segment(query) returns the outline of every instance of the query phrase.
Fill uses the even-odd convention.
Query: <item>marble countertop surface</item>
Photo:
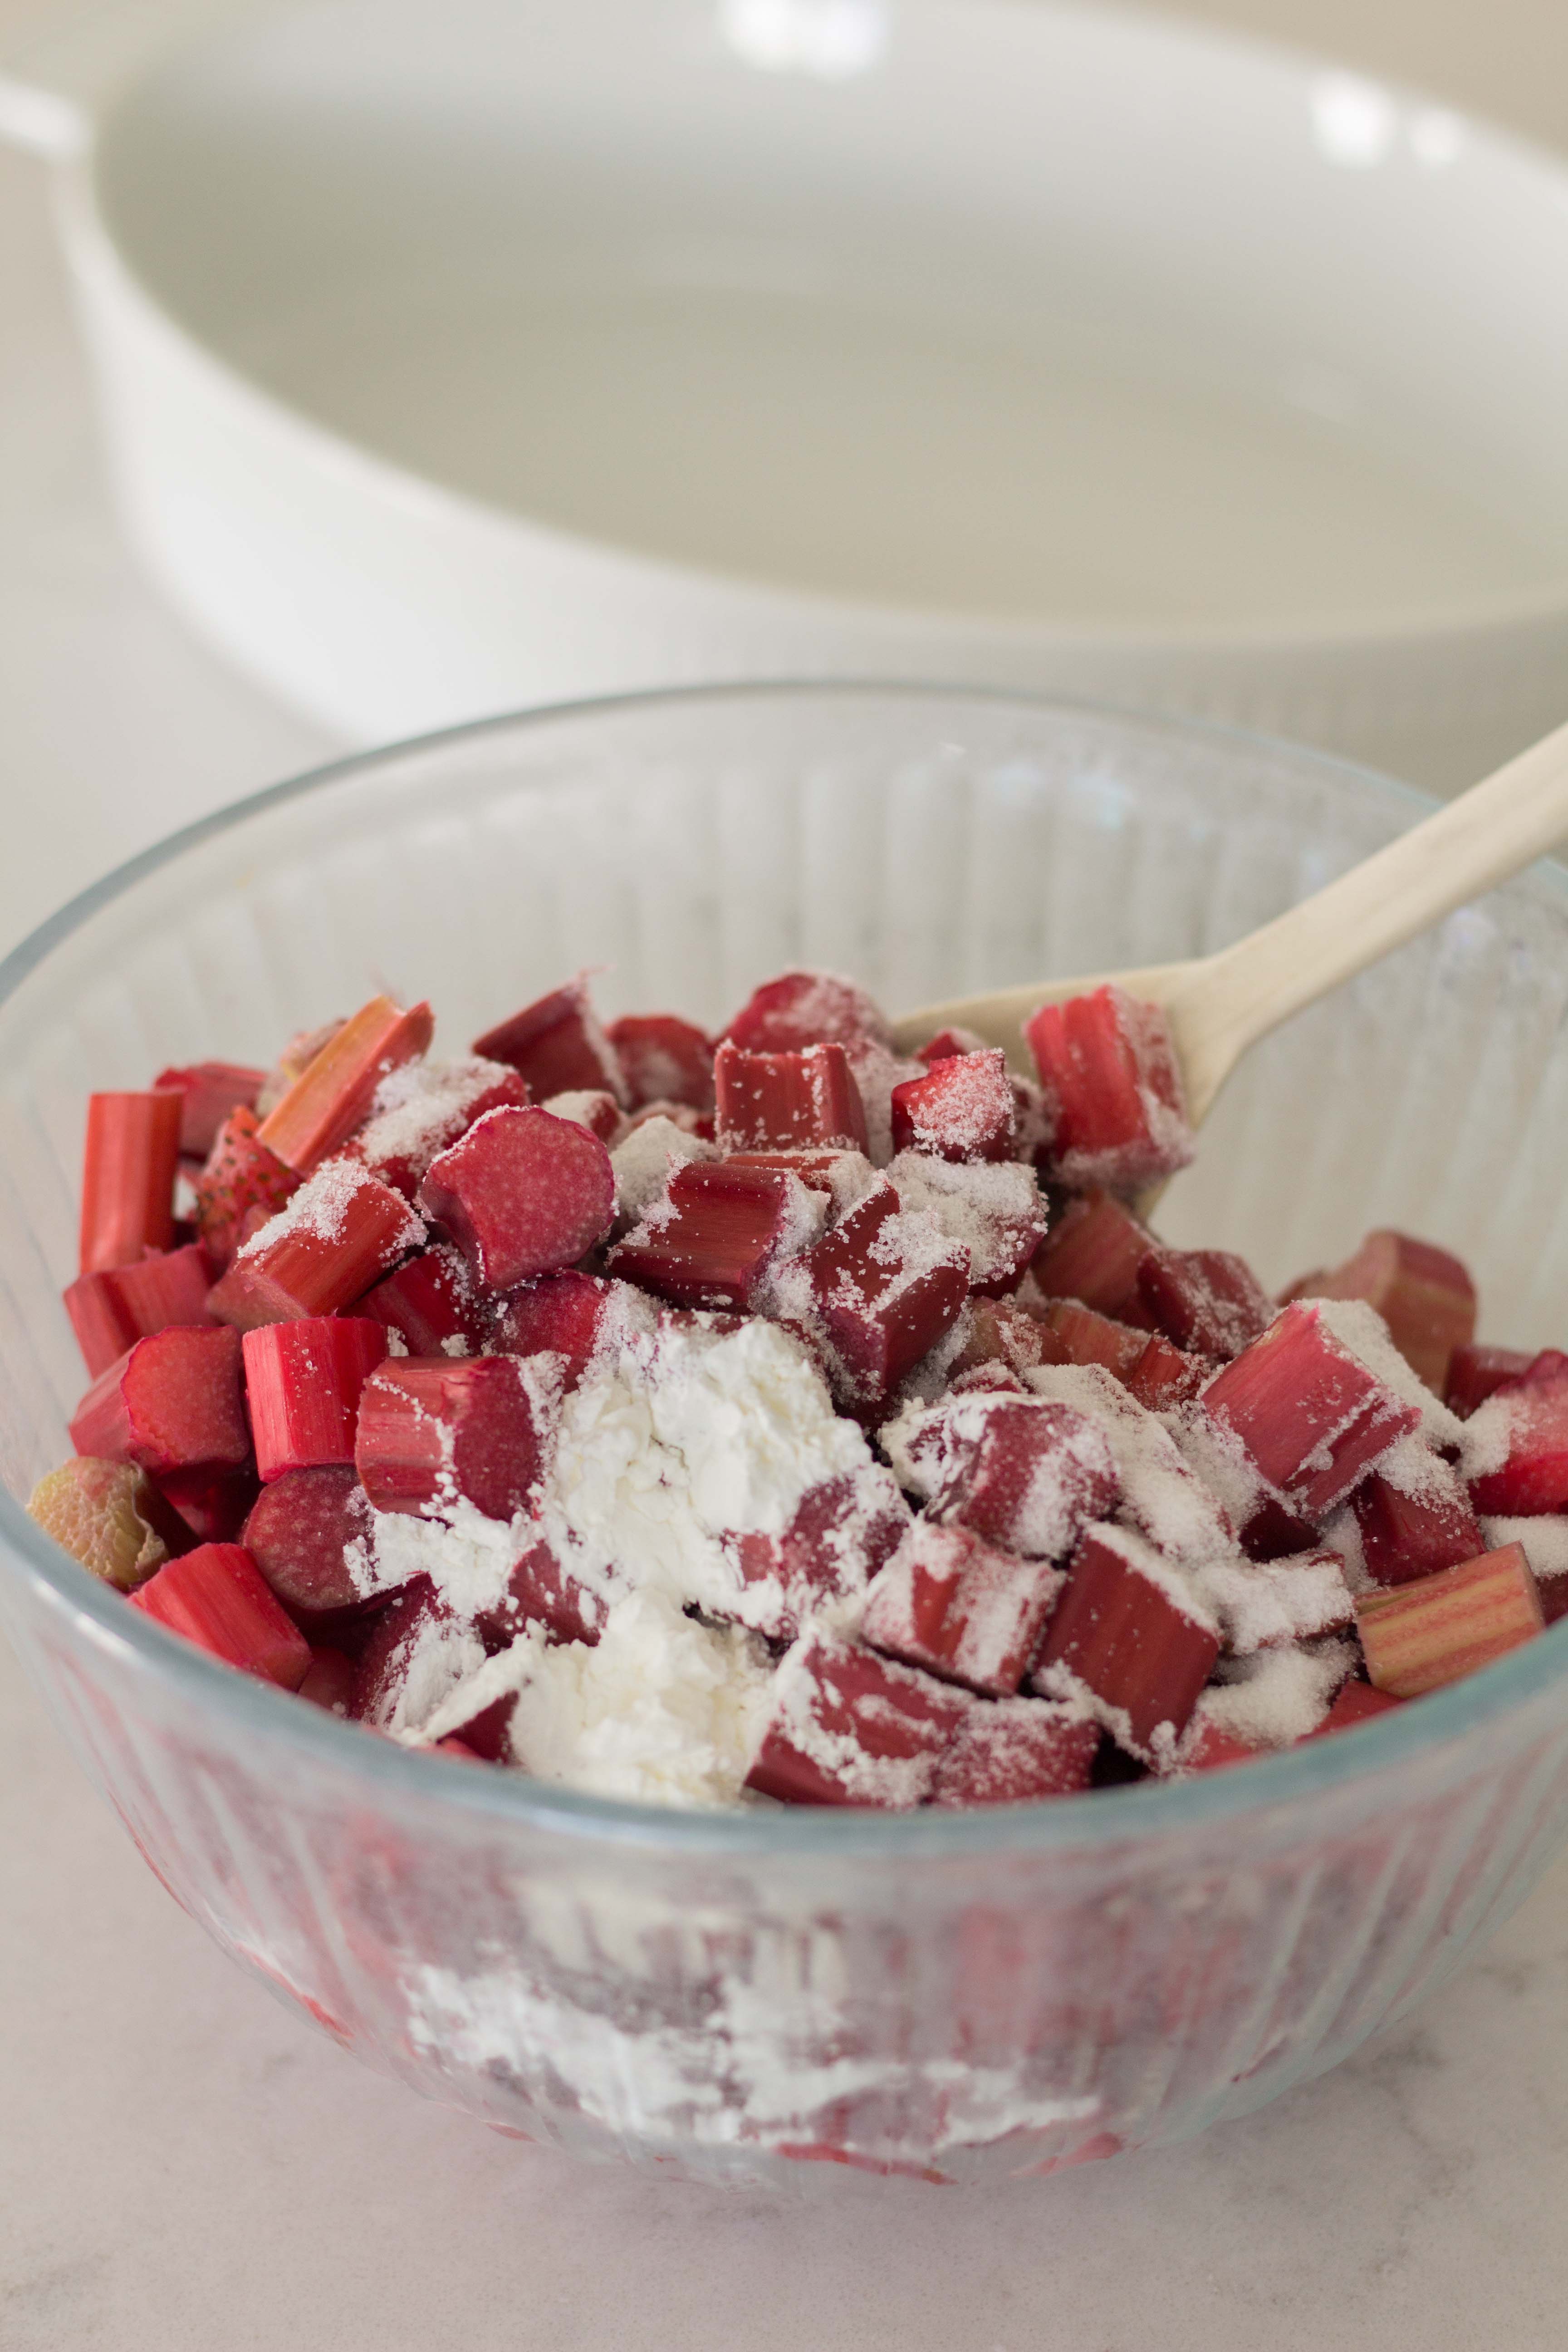
[[[1545,2352],[1568,2338],[1568,1859],[1487,1949],[1413,2019],[1327,2078],[1195,2144],[980,2195],[853,2181],[833,2209],[785,2208],[572,2164],[499,2138],[364,2072],[232,1968],[164,1895],[80,1775],[0,1644],[0,2345],[7,2352]],[[174,825],[333,748],[217,666],[139,580],[112,528],[38,168],[0,152],[0,756],[6,855],[0,861],[0,948],[81,884]],[[1568,142],[1568,14],[1546,0],[1216,0],[1207,13],[1395,71]],[[0,0],[2,35],[54,0]]]

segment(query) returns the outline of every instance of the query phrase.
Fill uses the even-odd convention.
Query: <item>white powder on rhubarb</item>
[[[1324,1546],[1336,1554],[1342,1563],[1346,1583],[1353,1597],[1373,1589],[1374,1582],[1366,1567],[1363,1541],[1358,1521],[1349,1503],[1339,1507],[1323,1523],[1321,1531]]]
[[[1459,1465],[1461,1475],[1470,1483],[1502,1471],[1510,1459],[1516,1433],[1528,1412],[1531,1392],[1528,1389],[1495,1394],[1485,1400],[1460,1427]]]
[[[1236,1547],[1237,1528],[1212,1488],[1191,1468],[1162,1420],[1142,1407],[1104,1366],[1032,1366],[1022,1375],[1033,1393],[1072,1406],[1100,1426],[1110,1444],[1122,1487],[1121,1517],[1173,1562],[1191,1564],[1228,1555]]]
[[[292,1196],[287,1204],[242,1245],[237,1255],[244,1260],[268,1249],[284,1238],[310,1236],[329,1244],[341,1238],[355,1198],[374,1179],[363,1165],[348,1159],[331,1159],[322,1164]],[[402,1226],[388,1236],[386,1247],[402,1251],[415,1248],[426,1238],[425,1222],[409,1207]]]
[[[1219,1624],[1226,1653],[1240,1656],[1343,1630],[1353,1621],[1353,1601],[1338,1556],[1323,1551],[1266,1564],[1252,1563],[1242,1557],[1205,1563],[1194,1572],[1194,1586]]]
[[[1497,1516],[1482,1517],[1480,1524],[1488,1550],[1496,1550],[1516,1542],[1522,1546],[1531,1570],[1539,1580],[1548,1581],[1568,1574],[1568,1516],[1544,1515],[1536,1517]]]
[[[1263,1651],[1252,1657],[1221,1663],[1220,1681],[1205,1691],[1199,1704],[1199,1716],[1246,1745],[1268,1749],[1284,1748],[1317,1730],[1340,1688],[1352,1672],[1356,1655],[1350,1643],[1333,1640]]]
[[[1160,1416],[1184,1459],[1216,1499],[1237,1532],[1244,1531],[1269,1494],[1268,1485],[1238,1435],[1227,1424],[1211,1417],[1196,1402],[1179,1405]]]
[[[511,1569],[529,1547],[531,1530],[525,1516],[506,1523],[484,1517],[465,1496],[447,1505],[444,1517],[371,1510],[369,1532],[345,1547],[344,1559],[356,1591],[364,1599],[400,1589],[418,1575],[428,1575],[441,1599],[457,1613],[467,1618],[498,1608],[505,1598]]]
[[[426,1615],[399,1654],[400,1675],[389,1685],[390,1703],[384,1713],[373,1718],[378,1728],[399,1739],[423,1744],[426,1726],[436,1717],[449,1696],[485,1664],[483,1642],[470,1625]]]
[[[1316,1307],[1322,1327],[1401,1401],[1421,1411],[1423,1434],[1430,1446],[1440,1447],[1459,1444],[1466,1425],[1429,1390],[1393,1343],[1386,1322],[1367,1301],[1357,1299],[1310,1299],[1300,1302]]]
[[[1016,1269],[1026,1244],[1031,1250],[1044,1237],[1047,1214],[1031,1167],[1013,1162],[953,1163],[918,1151],[905,1151],[893,1158],[886,1171],[906,1212],[928,1212],[943,1234],[968,1252],[972,1286],[999,1280]]]
[[[664,1196],[670,1174],[677,1166],[693,1161],[712,1161],[720,1156],[714,1144],[679,1128],[665,1116],[655,1116],[636,1125],[611,1150],[611,1164],[616,1184],[616,1210],[617,1223],[623,1228],[637,1222]]]
[[[355,1139],[354,1152],[373,1171],[393,1161],[411,1161],[422,1175],[432,1159],[466,1127],[473,1106],[484,1095],[514,1075],[507,1066],[478,1056],[449,1063],[416,1060],[397,1066],[382,1079],[374,1097],[371,1119]]]

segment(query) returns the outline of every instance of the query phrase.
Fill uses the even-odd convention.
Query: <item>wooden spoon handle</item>
[[[1237,943],[1192,968],[1191,978],[1168,999],[1193,1118],[1201,1120],[1239,1055],[1272,1027],[1519,870],[1568,835],[1568,727],[1564,725],[1321,890]]]

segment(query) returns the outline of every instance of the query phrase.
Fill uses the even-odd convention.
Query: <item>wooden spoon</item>
[[[925,1006],[894,1023],[894,1040],[900,1052],[911,1052],[943,1027],[963,1024],[1024,1064],[1021,1024],[1037,1009],[1114,982],[1134,997],[1161,1003],[1169,1016],[1193,1125],[1202,1121],[1239,1058],[1258,1038],[1464,904],[1507,879],[1568,835],[1568,725],[1556,730],[1320,891],[1239,941],[1209,956],[1151,967],[1040,982]]]

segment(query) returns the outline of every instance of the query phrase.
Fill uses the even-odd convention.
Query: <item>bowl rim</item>
[[[391,1798],[455,1801],[466,1813],[552,1834],[678,1852],[689,1857],[768,1862],[794,1857],[973,1860],[1002,1850],[1040,1854],[1106,1847],[1279,1811],[1457,1740],[1522,1706],[1568,1674],[1568,1620],[1475,1675],[1350,1730],[1233,1769],[1008,1806],[901,1812],[837,1807],[689,1809],[603,1797],[365,1735],[359,1726],[225,1664],[170,1633],[85,1570],[34,1522],[7,1487],[0,1485],[0,1575],[16,1570],[76,1630],[251,1735],[369,1781]],[[293,802],[447,746],[658,709],[775,700],[880,698],[910,703],[956,703],[1132,728],[1158,736],[1269,753],[1350,782],[1416,817],[1440,805],[1435,797],[1341,757],[1242,728],[1081,698],[973,686],[869,678],[770,680],[648,689],[529,706],[340,757],[250,793],[166,835],[76,894],[0,960],[0,1007],[94,914],[188,852]],[[1543,858],[1525,870],[1568,908],[1568,868]]]

